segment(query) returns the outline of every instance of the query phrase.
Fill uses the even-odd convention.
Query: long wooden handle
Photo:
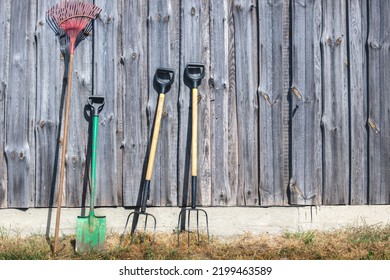
[[[60,170],[59,191],[58,189],[57,209],[56,217],[55,234],[54,246],[53,250],[55,254],[57,252],[58,244],[59,230],[61,210],[62,198],[65,169],[66,152],[67,144],[68,127],[69,121],[70,101],[71,97],[72,77],[73,59],[74,55],[70,54],[69,66],[68,71],[68,76],[65,108],[65,112],[64,129],[63,135],[62,150]]]
[[[192,88],[192,131],[191,154],[191,158],[192,176],[197,176],[197,163],[198,143],[198,93],[198,89],[196,88]]]
[[[147,170],[145,180],[150,181],[152,178],[153,169],[158,140],[161,121],[164,103],[165,95],[164,93],[160,93],[158,102],[156,116],[153,131],[151,146],[149,156]]]

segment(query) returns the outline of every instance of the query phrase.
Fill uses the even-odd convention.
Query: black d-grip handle
[[[198,88],[198,86],[200,86],[202,80],[205,74],[205,69],[204,64],[198,63],[188,63],[185,68],[184,77],[185,83],[188,87],[193,88]]]
[[[95,116],[98,116],[102,109],[103,109],[105,102],[105,98],[104,96],[100,96],[94,95],[88,97],[88,103],[91,107],[93,112],[91,113]]]
[[[158,93],[166,93],[170,90],[171,86],[174,81],[174,70],[170,68],[166,68],[161,67],[157,68],[155,73],[154,78],[153,84],[155,89]]]

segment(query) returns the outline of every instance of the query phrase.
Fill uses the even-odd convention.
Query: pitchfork
[[[204,65],[197,63],[187,63],[184,74],[184,80],[186,85],[191,88],[192,98],[192,127],[191,150],[191,173],[192,177],[191,184],[191,208],[186,208],[180,211],[178,222],[178,247],[180,244],[180,234],[182,230],[181,224],[185,219],[186,212],[188,215],[187,223],[188,241],[188,245],[190,244],[191,222],[191,213],[196,213],[196,221],[197,243],[200,244],[200,236],[199,223],[200,217],[203,213],[205,220],[208,242],[209,240],[208,215],[205,210],[196,208],[197,178],[197,154],[198,132],[197,130],[198,126],[198,88],[204,76]],[[185,222],[184,224],[184,231],[185,229]]]
[[[165,98],[165,94],[169,91],[174,80],[174,70],[167,68],[163,68],[159,67],[161,68],[157,68],[153,81],[154,87],[159,94],[157,109],[154,125],[151,144],[145,180],[142,192],[141,199],[141,209],[133,212],[129,214],[125,228],[125,232],[129,219],[133,214],[133,227],[131,233],[132,237],[131,242],[133,243],[135,235],[137,223],[140,216],[144,216],[144,224],[142,237],[140,241],[144,242],[145,236],[146,231],[148,227],[148,218],[151,218],[153,223],[153,234],[151,243],[155,242],[154,241],[156,229],[156,218],[151,214],[146,212],[146,208],[147,202],[150,196],[150,184],[152,177],[153,170],[158,140],[159,133]]]

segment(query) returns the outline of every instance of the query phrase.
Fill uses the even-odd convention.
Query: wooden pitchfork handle
[[[67,140],[69,120],[70,102],[71,98],[72,76],[73,61],[74,55],[70,54],[69,66],[68,71],[68,76],[65,106],[65,113],[64,128],[62,148],[62,152],[60,170],[60,177],[58,194],[57,207],[56,218],[55,233],[54,246],[53,250],[56,254],[58,247],[59,230],[61,210],[62,200],[63,187],[65,171],[65,164],[66,156]]]

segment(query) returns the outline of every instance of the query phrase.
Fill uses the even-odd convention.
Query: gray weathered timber
[[[118,150],[116,135],[117,120],[116,116],[117,108],[117,90],[116,86],[117,82],[117,43],[116,39],[118,35],[117,31],[118,25],[118,9],[116,1],[110,2],[100,0],[93,2],[103,9],[94,27],[94,78],[93,91],[95,95],[101,95],[105,96],[105,106],[99,118],[99,124],[97,164],[97,189],[96,206],[105,206],[118,205],[118,181],[117,170],[122,167],[117,165],[117,148]]]
[[[178,101],[179,110],[178,115],[180,121],[179,125],[178,146],[178,203],[180,205],[189,205],[191,197],[191,176],[190,172],[191,168],[190,164],[191,150],[191,89],[185,85],[182,72],[184,71],[186,64],[192,62],[208,64],[209,58],[209,12],[208,1],[203,0],[201,1],[181,1],[181,53],[180,66],[181,72],[176,73],[180,84],[180,91]],[[198,204],[206,205],[210,205],[211,193],[211,156],[210,139],[211,135],[210,118],[210,94],[208,90],[208,82],[209,72],[207,67],[205,67],[205,76],[198,90],[199,97],[198,112],[198,121],[197,125],[198,129],[198,171],[197,198]]]
[[[244,205],[259,205],[259,199],[258,183],[259,177],[259,159],[256,151],[258,147],[258,101],[256,93],[258,72],[257,31],[257,23],[255,1],[242,1],[238,0],[233,2],[233,12],[235,28],[236,62],[236,91],[237,111],[236,115],[237,119],[238,136],[238,186],[239,192],[238,196],[239,204]]]
[[[322,16],[321,1],[303,1],[292,1],[292,67],[291,72],[292,78],[290,91],[291,105],[291,176],[289,188],[291,204],[312,205],[321,205],[322,180],[322,153],[321,122],[322,105],[321,76],[321,56],[320,43],[322,24]]]
[[[348,4],[349,56],[348,61],[350,76],[349,86],[350,96],[350,128],[351,132],[350,137],[351,156],[350,203],[359,205],[363,204],[367,204],[368,186],[368,157],[367,110],[367,62],[365,48],[365,40],[367,37],[367,0],[350,0]]]
[[[5,94],[6,101],[5,124],[5,154],[7,162],[8,178],[8,207],[18,207],[25,208],[33,206],[33,194],[34,158],[34,153],[33,149],[34,145],[32,126],[34,122],[35,100],[35,94],[34,67],[35,63],[34,44],[35,11],[36,5],[35,1],[29,1],[27,4],[20,1],[12,2],[10,9],[10,41],[8,71],[9,76],[8,78],[9,82]]]
[[[367,47],[369,64],[368,69],[368,79],[369,93],[368,102],[369,114],[367,123],[369,128],[369,204],[388,204],[390,199],[390,172],[390,164],[389,160],[390,156],[390,97],[389,93],[390,83],[390,38],[389,34],[390,26],[390,16],[389,18],[390,5],[389,1],[370,1],[369,10],[369,26]]]
[[[121,79],[122,88],[120,89],[123,94],[118,94],[118,102],[122,102],[122,115],[123,137],[122,147],[123,155],[123,205],[128,206],[132,206],[136,205],[139,197],[144,175],[143,171],[146,168],[148,140],[147,105],[149,92],[154,90],[148,86],[150,77],[148,71],[147,56],[148,44],[147,25],[148,9],[143,0],[135,1],[127,1],[122,1],[121,26],[121,33],[127,36],[121,36],[121,49],[122,55],[120,61],[121,66],[118,75]]]
[[[238,144],[237,133],[238,135],[237,118],[237,101],[235,92],[236,90],[236,74],[235,49],[234,28],[233,5],[233,0],[229,0],[228,3],[228,42],[228,91],[229,89],[228,99],[228,163],[227,161],[229,184],[231,186],[232,200],[232,204],[241,205],[242,200],[238,201],[238,179],[239,173]]]
[[[229,79],[229,67],[231,63],[229,60],[229,41],[233,39],[229,35],[229,11],[231,7],[231,2],[222,0],[210,1],[210,17],[214,19],[210,24],[210,87],[211,114],[212,140],[212,149],[213,154],[212,159],[212,197],[211,204],[217,206],[236,205],[236,193],[234,188],[230,185],[229,178],[229,165],[225,163],[229,162],[229,138],[228,131],[229,109]]]
[[[177,0],[169,0],[165,1],[158,1],[149,6],[148,23],[149,32],[148,35],[148,51],[149,95],[147,108],[149,129],[150,136],[154,125],[154,120],[158,98],[158,94],[153,87],[153,77],[158,67],[165,67],[174,68],[176,77],[170,91],[166,94],[157,150],[151,186],[151,193],[149,202],[154,205],[169,206],[177,204],[177,165],[178,125],[178,108],[177,104],[179,88],[179,82],[182,74],[178,72],[179,67],[180,29],[180,2]]]
[[[85,108],[89,94],[106,95],[106,105],[101,115],[99,126],[98,190],[97,205],[133,207],[137,205],[145,171],[158,94],[153,87],[152,80],[157,66],[170,67],[175,70],[176,80],[166,98],[149,205],[154,206],[180,206],[190,201],[190,118],[191,108],[190,89],[183,83],[183,70],[187,62],[204,62],[206,75],[199,90],[198,205],[227,206],[347,204],[390,204],[389,145],[390,141],[389,52],[389,1],[339,0],[210,0],[116,1],[88,0],[102,7],[102,13],[95,22],[92,34],[76,48],[63,207],[89,205],[90,121]],[[0,207],[44,207],[56,205],[63,119],[63,103],[66,87],[65,62],[61,55],[58,40],[45,22],[45,12],[59,0],[34,0],[22,5],[19,1],[0,1],[0,185]]]
[[[323,1],[323,32],[321,40],[323,65],[323,114],[322,118],[323,130],[323,169],[324,175],[323,190],[323,204],[347,204],[349,199],[348,192],[350,168],[349,163],[350,154],[349,147],[349,104],[348,81],[347,32],[347,14],[346,3],[343,1]]]
[[[0,42],[0,152],[0,208],[7,208],[7,166],[3,151],[5,147],[5,99],[8,81],[8,66],[9,48],[10,12],[10,1],[0,1],[0,35],[2,39]]]
[[[36,119],[34,125],[36,157],[35,192],[35,207],[46,207],[53,206],[54,202],[57,198],[56,178],[57,178],[59,148],[58,139],[60,128],[60,110],[62,102],[62,93],[64,89],[61,85],[63,81],[64,73],[64,59],[61,54],[58,40],[51,29],[46,23],[45,19],[47,8],[55,4],[58,1],[51,0],[47,1],[40,1],[40,5],[38,5],[38,14],[36,30],[37,48],[37,97]]]
[[[286,194],[288,179],[286,182],[286,171],[288,174],[288,164],[285,160],[287,151],[288,140],[285,134],[286,126],[285,119],[288,112],[286,103],[288,90],[288,83],[286,88],[285,80],[288,79],[288,71],[285,71],[286,54],[285,48],[287,48],[284,31],[285,25],[288,24],[288,16],[286,19],[286,10],[290,2],[280,0],[276,1],[259,1],[259,8],[259,83],[258,89],[259,111],[259,124],[258,126],[260,139],[258,148],[260,167],[260,180],[259,184],[260,192],[260,205],[283,205],[288,202]]]

